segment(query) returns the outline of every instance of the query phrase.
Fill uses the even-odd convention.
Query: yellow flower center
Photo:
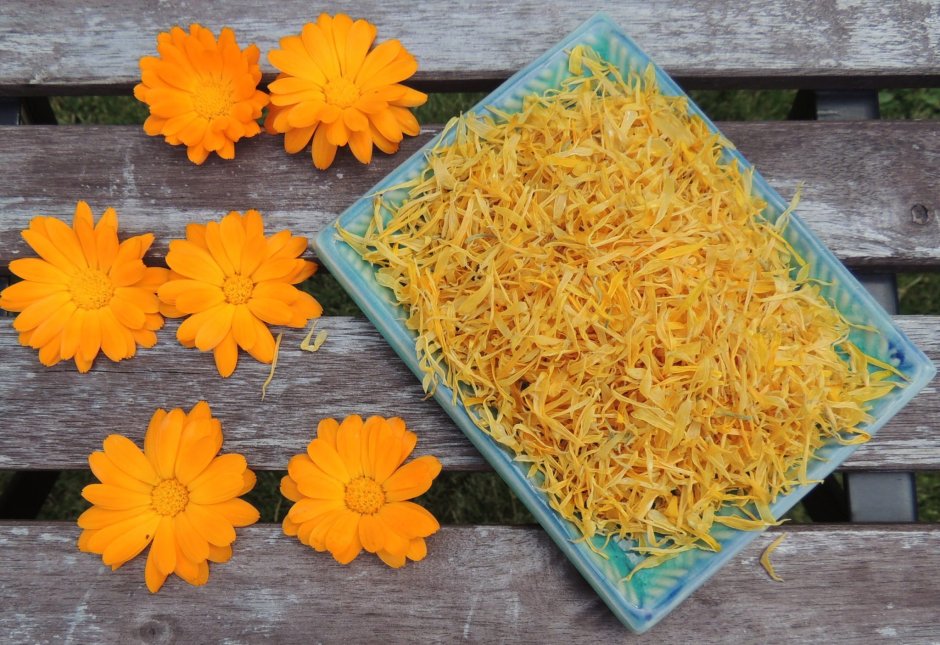
[[[171,517],[175,516],[184,510],[188,504],[189,500],[187,488],[176,479],[167,479],[160,482],[153,490],[151,494],[151,500],[153,508],[157,514]]]
[[[234,102],[231,84],[228,80],[208,79],[192,94],[193,110],[200,116],[206,119],[230,115]]]
[[[229,277],[224,281],[222,289],[227,302],[234,305],[245,304],[250,300],[253,292],[254,283],[250,278],[239,275],[234,275]]]
[[[326,102],[342,108],[347,108],[353,105],[358,99],[360,94],[357,85],[344,78],[340,77],[331,81],[324,87],[324,91]]]
[[[351,481],[346,485],[344,502],[347,508],[357,513],[370,515],[376,513],[385,503],[385,496],[381,486],[372,479],[367,477],[361,477]]]
[[[113,295],[114,289],[113,284],[106,274],[96,269],[86,268],[74,275],[69,285],[69,289],[73,301],[79,308],[87,310],[97,310],[109,304]]]

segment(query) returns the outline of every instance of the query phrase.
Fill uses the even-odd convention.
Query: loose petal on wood
[[[437,126],[425,128],[418,138],[407,138],[395,157],[378,153],[370,166],[361,165],[344,151],[329,172],[314,171],[308,154],[285,155],[279,137],[264,136],[240,142],[235,161],[211,159],[197,169],[186,159],[184,151],[147,136],[137,127],[100,126],[66,127],[0,127],[0,167],[13,169],[0,184],[0,267],[30,252],[18,234],[36,214],[71,216],[76,200],[85,198],[98,216],[107,205],[119,211],[122,236],[152,231],[157,235],[150,257],[162,259],[170,240],[181,237],[188,222],[215,220],[230,210],[258,209],[266,215],[269,230],[287,228],[310,239],[439,130]],[[866,122],[844,123],[779,122],[771,123],[722,123],[718,125],[786,199],[792,196],[799,182],[805,184],[799,213],[840,258],[851,266],[923,267],[940,265],[940,225],[936,217],[940,204],[935,168],[940,167],[940,125],[936,122]],[[924,225],[913,222],[912,206],[922,204],[930,215]],[[55,154],[56,150],[88,152],[81,154]]]
[[[233,638],[246,641],[350,643],[374,641],[378,633],[391,642],[533,642],[792,642],[867,642],[893,638],[899,643],[926,642],[936,639],[936,611],[940,588],[940,526],[849,526],[781,527],[761,536],[645,636],[635,638],[615,618],[542,530],[536,527],[445,527],[429,539],[427,558],[395,572],[367,553],[345,567],[283,535],[279,526],[259,525],[240,530],[230,562],[212,566],[207,587],[197,588],[171,577],[159,594],[150,595],[145,588],[142,557],[111,573],[93,554],[81,553],[74,546],[78,530],[73,524],[0,522],[0,541],[4,564],[0,571],[0,630],[11,642],[44,642],[58,635],[66,642],[204,642]],[[788,535],[773,555],[774,566],[785,582],[772,582],[758,562],[761,552],[780,531]]]
[[[434,400],[425,400],[419,383],[366,319],[325,317],[317,325],[328,332],[328,339],[315,354],[299,349],[306,329],[284,330],[276,374],[262,403],[261,388],[270,368],[243,354],[233,377],[219,378],[211,354],[181,348],[175,341],[176,321],[168,322],[155,349],[139,350],[137,358],[115,364],[100,356],[89,374],[79,375],[70,362],[46,369],[37,360],[35,351],[21,346],[7,318],[0,329],[0,415],[8,431],[0,432],[0,469],[86,468],[87,457],[111,433],[122,433],[139,442],[155,408],[190,407],[202,398],[210,402],[214,415],[222,419],[226,450],[244,453],[252,469],[271,470],[284,469],[288,460],[312,439],[317,422],[324,417],[342,418],[350,414],[401,416],[420,438],[414,455],[435,454],[449,470],[483,470],[489,466]],[[925,470],[940,468],[940,434],[937,430],[940,404],[934,384],[926,388],[867,445],[861,447],[845,465],[846,469]],[[935,360],[940,354],[940,317],[911,316],[895,318],[902,328]]]
[[[451,11],[420,12],[410,0],[366,0],[342,6],[353,17],[366,17],[378,26],[379,39],[399,38],[421,63],[416,81],[456,84],[470,82],[494,84],[522,68],[597,11],[605,11],[657,61],[682,81],[701,86],[803,87],[916,86],[940,82],[940,52],[935,39],[940,30],[940,8],[929,2],[826,3],[770,0],[730,3],[720,0],[678,0],[654,3],[644,0],[559,2],[478,0]],[[0,19],[0,92],[46,94],[127,91],[139,78],[138,57],[155,53],[155,35],[173,25],[197,21],[216,30],[223,24],[233,28],[242,46],[254,41],[263,53],[275,49],[279,37],[294,33],[329,5],[313,6],[302,0],[281,0],[275,12],[259,2],[211,0],[197,3],[174,0],[144,3],[5,0]],[[263,55],[261,64],[267,80],[272,80],[274,71]]]

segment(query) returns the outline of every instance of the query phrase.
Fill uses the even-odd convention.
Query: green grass
[[[447,473],[442,474],[432,489],[420,499],[443,523],[529,523],[533,519],[504,483],[493,473]],[[692,91],[693,98],[714,120],[772,120],[786,118],[795,94],[791,91]],[[52,99],[52,106],[60,124],[141,124],[146,117],[145,108],[131,97],[57,97]],[[940,90],[893,90],[879,92],[882,117],[894,119],[940,118]],[[41,511],[40,518],[74,520],[87,505],[80,496],[81,487],[94,480],[89,471],[67,471],[62,474]],[[940,314],[940,274],[914,274],[899,276],[902,313]],[[432,94],[428,102],[416,111],[421,123],[442,123],[484,98],[484,93]],[[282,519],[287,506],[278,489],[281,472],[260,472],[257,486],[247,498],[262,511],[262,521],[276,522]],[[302,286],[321,301],[327,315],[362,315],[331,276],[321,272]],[[917,474],[919,511],[922,521],[940,522],[940,473]],[[798,506],[789,516],[794,522],[809,521],[804,510]],[[9,473],[0,472],[0,491],[9,479]]]

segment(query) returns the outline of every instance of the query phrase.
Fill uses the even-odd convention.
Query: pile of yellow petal
[[[548,494],[551,505],[589,537],[597,534],[635,539],[650,563],[693,547],[719,549],[709,531],[716,522],[747,529],[773,524],[770,502],[807,480],[806,470],[816,449],[831,438],[848,444],[865,440],[866,403],[892,389],[889,366],[870,359],[848,340],[849,324],[821,296],[802,261],[780,235],[788,217],[772,226],[759,218],[765,204],[751,193],[751,175],[722,160],[723,139],[687,111],[686,99],[661,95],[651,71],[624,79],[587,49],[570,54],[571,77],[560,90],[527,99],[521,112],[492,119],[469,115],[454,123],[456,142],[432,150],[429,170],[406,185],[410,196],[397,208],[377,198],[373,221],[362,237],[342,230],[344,238],[378,269],[377,277],[409,311],[427,389],[442,381],[477,415],[479,427],[515,453]],[[717,515],[726,505],[742,509],[737,518]]]

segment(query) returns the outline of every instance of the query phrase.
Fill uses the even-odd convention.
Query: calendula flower
[[[162,135],[170,145],[186,145],[189,159],[196,164],[202,164],[212,151],[225,159],[235,158],[234,144],[243,138],[254,136],[260,132],[257,121],[268,102],[267,94],[257,89],[261,76],[258,48],[253,44],[240,50],[232,29],[223,28],[217,41],[212,31],[193,23],[188,34],[178,26],[157,36],[159,57],[142,57],[140,63],[143,81],[134,87],[134,96],[149,106],[150,115],[144,124],[145,133],[152,136]]]
[[[148,589],[155,594],[172,572],[193,585],[204,585],[209,575],[208,561],[220,563],[231,559],[236,528],[256,523],[260,515],[251,504],[239,498],[254,487],[255,477],[241,454],[217,455],[223,442],[221,425],[205,402],[199,402],[188,414],[181,409],[157,410],[151,420],[145,436],[143,452],[129,439],[120,435],[110,435],[104,440],[103,449],[88,456],[91,469],[101,483],[86,485],[81,495],[94,505],[79,516],[78,524],[83,530],[78,541],[79,550],[102,555],[103,563],[115,570],[150,546],[145,569],[145,578]]]
[[[418,66],[414,57],[395,39],[383,42],[370,51],[377,32],[376,27],[365,20],[352,20],[349,16],[321,14],[316,23],[306,23],[300,35],[281,38],[280,49],[269,52],[268,57],[272,65],[282,72],[270,86],[272,104],[265,122],[268,133],[285,133],[284,146],[288,154],[300,151],[313,139],[312,156],[316,168],[325,169],[332,164],[338,147],[348,145],[357,159],[366,165],[371,161],[373,144],[385,153],[395,153],[404,135],[417,135],[421,128],[409,108],[424,104],[428,96],[399,83],[413,76]]]
[[[149,348],[157,342],[155,331],[164,325],[155,291],[169,277],[166,269],[145,266],[142,259],[152,243],[153,235],[149,233],[118,242],[118,215],[109,207],[95,225],[88,203],[81,201],[76,206],[72,226],[54,217],[35,217],[21,235],[40,257],[16,259],[10,262],[10,272],[23,279],[0,292],[0,307],[19,314],[13,322],[21,344],[38,350],[41,363],[49,367],[63,360],[74,360],[79,372],[87,372],[100,351],[115,362],[134,356],[138,345]]]
[[[169,280],[159,288],[158,294],[164,305],[162,312],[171,317],[188,316],[178,328],[177,337],[181,344],[204,351],[213,351],[218,372],[224,377],[231,375],[237,364],[239,346],[262,363],[271,363],[274,357],[275,342],[267,324],[304,328],[310,319],[321,316],[322,308],[313,297],[293,286],[311,276],[316,271],[316,264],[298,257],[307,249],[307,239],[284,231],[266,238],[262,217],[257,211],[250,210],[243,214],[232,211],[219,222],[188,225],[185,240],[171,241],[166,260],[172,272]]]
[[[294,503],[283,522],[284,532],[319,551],[328,550],[339,563],[348,564],[364,549],[379,556],[389,566],[396,568],[403,566],[407,559],[422,560],[427,552],[425,538],[439,530],[439,524],[430,512],[410,500],[426,492],[441,469],[441,463],[434,456],[422,456],[402,466],[415,447],[417,439],[400,418],[371,417],[365,422],[355,414],[338,423],[333,419],[325,419],[318,424],[317,437],[308,445],[306,454],[295,455],[288,464],[288,475],[281,480],[281,493]]]

